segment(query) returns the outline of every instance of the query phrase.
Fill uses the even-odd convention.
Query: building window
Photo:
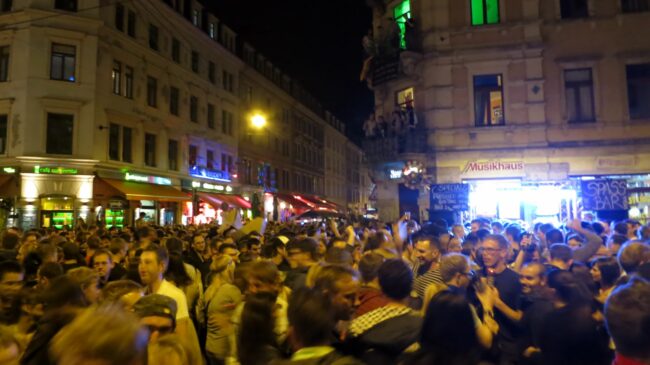
[[[78,8],[77,0],[55,0],[55,8],[61,10],[76,12]]]
[[[134,11],[128,11],[127,20],[127,33],[130,37],[135,38],[136,36],[136,16]]]
[[[475,75],[473,80],[474,92],[475,126],[492,126],[505,124],[504,109],[502,75]]]
[[[171,45],[172,60],[177,63],[180,63],[180,42],[177,38],[172,38],[172,47]]]
[[[626,69],[628,97],[629,113],[631,119],[646,119],[650,118],[650,103],[646,102],[650,99],[650,63],[643,64],[627,65]]]
[[[109,144],[108,148],[109,154],[109,160],[119,161],[119,153],[120,131],[120,126],[116,124],[110,122],[109,129]]]
[[[213,169],[214,167],[214,151],[212,150],[207,150],[206,153],[206,167],[209,169]]]
[[[568,19],[585,18],[589,16],[588,7],[588,0],[560,0],[560,4],[561,16],[562,19]]]
[[[150,76],[148,76],[147,79],[147,105],[151,107],[157,107],[157,79]]]
[[[65,114],[47,113],[47,120],[46,145],[46,153],[49,154],[72,155],[73,151],[73,125],[74,115]]]
[[[75,82],[76,80],[75,76],[76,58],[76,47],[62,44],[52,44],[51,65],[51,79],[64,81]]]
[[[178,141],[170,139],[168,145],[168,166],[169,170],[176,171],[178,170]]]
[[[148,133],[145,133],[145,141],[144,162],[146,166],[152,167],[156,167],[156,135]]]
[[[122,31],[124,30],[124,7],[123,5],[118,3],[115,7],[115,26],[117,30]]]
[[[404,0],[394,8],[393,13],[395,21],[400,31],[399,38],[400,36],[400,48],[405,50],[407,46],[406,41],[406,26],[407,20],[411,18],[410,0]]]
[[[564,70],[565,86],[565,91],[568,119],[569,122],[591,122],[595,120],[594,101],[592,71],[590,68],[583,69]]]
[[[622,10],[624,13],[645,12],[650,11],[650,0],[622,0]]]
[[[0,82],[4,82],[8,80],[9,63],[10,55],[10,48],[7,46],[3,47],[0,47]]]
[[[414,108],[414,89],[415,88],[412,87],[396,92],[396,104],[400,109],[405,110]]]
[[[208,77],[210,82],[214,84],[216,83],[216,66],[214,62],[210,61],[209,64],[209,68]]]
[[[134,79],[133,68],[128,66],[125,66],[125,97],[132,99],[133,97],[133,81]]]
[[[5,154],[7,150],[7,140],[8,120],[7,115],[0,115],[0,154]]]
[[[192,51],[191,56],[191,68],[193,72],[198,73],[199,71],[199,53],[195,51]]]
[[[195,96],[191,96],[190,99],[190,120],[193,122],[198,123],[198,98]]]
[[[114,61],[113,63],[112,78],[112,85],[113,93],[117,95],[121,95],[121,84],[122,64],[118,61]]]
[[[11,0],[3,0],[1,1],[0,2],[0,11],[4,12],[8,12],[12,10],[12,5],[13,1]]]
[[[232,156],[231,156],[227,154],[222,154],[221,157],[221,170],[223,171],[230,172],[232,167],[232,160],[233,162]]]
[[[230,111],[223,110],[222,113],[222,133],[226,135],[232,136],[233,130],[232,132],[233,124],[233,115]]]
[[[207,124],[208,128],[213,129],[215,129],[215,108],[213,104],[208,104],[207,107]]]
[[[122,161],[124,162],[133,163],[132,154],[132,139],[133,133],[132,128],[126,127],[122,127]]]
[[[480,25],[493,24],[497,24],[500,22],[499,7],[499,0],[471,0],[471,17],[472,25],[476,26]]]
[[[200,25],[199,21],[200,17],[200,14],[198,9],[193,9],[192,16],[192,23],[193,25],[198,27]]]
[[[216,37],[216,27],[214,23],[210,23],[208,29],[208,33],[211,39],[215,39]]]
[[[234,91],[234,75],[224,70],[223,73],[223,81],[222,79],[223,85],[223,89],[227,91],[232,92]]]
[[[170,113],[176,116],[180,115],[179,114],[179,92],[178,88],[174,87],[170,87]]]
[[[159,32],[158,27],[150,23],[149,28],[149,47],[154,50],[158,51],[159,49]]]
[[[190,166],[196,166],[197,164],[198,150],[196,145],[190,145],[189,148],[189,161],[188,161]]]

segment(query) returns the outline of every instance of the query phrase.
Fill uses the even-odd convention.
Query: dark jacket
[[[309,270],[309,267],[305,267],[301,268],[291,269],[287,274],[284,284],[292,290],[292,291],[302,287],[305,287],[306,283],[307,274]]]
[[[345,342],[349,342],[347,348],[351,350],[353,355],[368,364],[377,365],[388,365],[397,364],[399,359],[405,350],[418,342],[422,324],[422,318],[413,312],[388,319],[377,324],[363,333],[355,337],[350,338]]]

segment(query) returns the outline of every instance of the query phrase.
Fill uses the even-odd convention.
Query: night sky
[[[331,111],[346,124],[347,134],[355,140],[359,141],[363,120],[372,112],[373,96],[366,84],[358,81],[363,59],[361,40],[371,25],[372,12],[363,0],[281,0],[277,1],[263,0],[205,0],[204,4],[221,20],[236,30],[238,34],[292,78],[297,80],[319,100],[325,108]]]

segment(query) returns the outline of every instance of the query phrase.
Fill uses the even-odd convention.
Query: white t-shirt
[[[176,321],[178,322],[179,320],[189,318],[188,306],[186,297],[182,290],[178,288],[171,283],[164,279],[163,279],[160,286],[156,293],[162,295],[167,296],[171,298],[176,302],[177,306]]]

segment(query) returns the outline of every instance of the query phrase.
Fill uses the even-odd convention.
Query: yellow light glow
[[[261,129],[265,127],[267,123],[266,117],[261,114],[257,113],[251,117],[251,122],[253,127],[259,129]]]

